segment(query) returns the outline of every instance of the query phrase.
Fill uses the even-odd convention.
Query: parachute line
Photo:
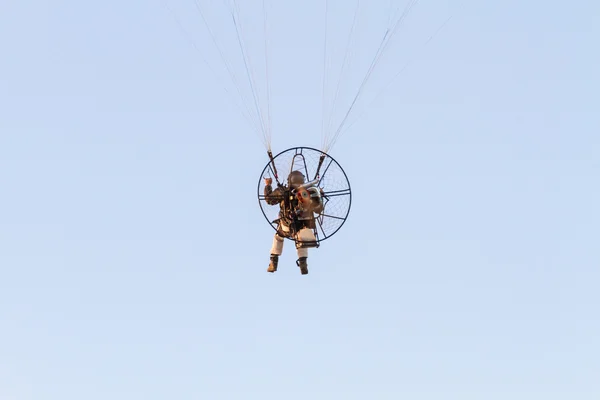
[[[351,22],[340,34],[339,51],[346,44],[340,66],[332,66],[333,56],[337,51],[331,42],[336,37],[329,20],[335,13],[332,2],[325,0],[316,9],[324,11],[322,55],[323,55],[321,121],[322,151],[328,154],[342,134],[352,127],[368,110],[358,106],[370,107],[408,67],[425,47],[439,34],[453,16],[448,17],[421,46],[412,50],[412,55],[404,65],[399,65],[391,71],[392,77],[370,100],[364,98],[373,76],[385,57],[394,39],[421,0],[403,0],[401,5],[399,0],[387,0],[381,3],[381,25],[377,26],[371,50],[364,49],[372,53],[365,56],[364,74],[358,71],[356,86],[345,88],[341,86],[349,79],[349,69],[353,63],[353,46],[360,43],[357,38],[360,27],[361,7],[366,4],[360,0],[355,0],[347,11],[348,23],[353,10]],[[247,23],[261,22],[241,19],[244,2],[236,0],[207,1],[193,0],[194,5],[224,65],[226,72],[208,63],[205,49],[199,46],[168,3],[175,0],[161,0],[166,8],[170,11],[180,29],[212,73],[223,86],[228,95],[263,143],[267,151],[271,153],[272,129],[272,89],[270,73],[273,42],[269,39],[269,20],[274,2],[262,0],[262,11],[258,3],[252,8],[259,20],[262,12],[264,41],[264,69],[252,63],[261,60],[261,54],[251,54],[254,42],[244,35],[249,32]],[[210,5],[219,3],[222,9],[220,25],[210,19]],[[215,34],[220,26],[228,26],[232,48],[228,49],[225,45],[224,39]],[[348,105],[342,105],[343,89],[350,89]],[[259,86],[256,80],[264,75],[266,81]],[[228,57],[224,50],[232,50],[234,58]],[[235,63],[240,61],[239,56],[243,62],[243,68]],[[226,84],[228,74],[232,81]]]
[[[222,79],[207,60],[190,33],[184,26],[174,11],[169,5],[167,0],[163,0],[162,3],[165,8],[172,14],[173,19],[185,37],[190,43],[194,49],[211,72],[221,83],[226,93],[230,96],[233,103],[239,110],[242,115],[252,127],[256,134],[266,147],[269,147],[269,143],[266,141],[265,137],[260,135],[260,130],[256,125],[256,121],[251,118],[251,114],[246,103],[246,113],[244,110],[236,100],[235,97],[227,87],[227,86],[223,84]],[[243,97],[238,86],[236,87],[243,102]]]
[[[386,84],[377,94],[373,100],[369,104],[350,125],[349,125],[343,130],[345,131],[349,129],[359,120],[361,116],[365,114],[367,109],[382,95],[385,90],[389,88],[393,82],[402,74],[414,60],[413,58],[407,62]],[[421,50],[429,44],[440,32],[447,24],[452,18],[452,15],[446,19],[426,41],[422,44]]]
[[[263,0],[262,4],[263,6],[263,19],[264,37],[265,59],[265,71],[267,90],[267,130],[266,135],[268,143],[271,143],[272,135],[272,124],[270,100],[271,95],[270,94],[271,88],[270,90],[269,68],[268,45],[267,22],[266,0]],[[269,145],[268,150],[271,150]]]
[[[212,39],[214,44],[217,49],[222,60],[236,88],[238,93],[244,104],[249,115],[253,115],[249,108],[247,101],[243,95],[238,81],[235,74],[232,71],[230,65],[227,60],[221,48],[218,44],[217,40],[205,16],[205,14],[198,0],[194,0],[194,3],[198,12],[200,15],[208,32]],[[252,121],[255,130],[260,131],[260,126],[257,122],[255,118],[253,118]],[[266,135],[265,137],[264,142],[266,139]]]
[[[323,145],[324,149],[328,140],[329,132],[331,130],[332,116],[335,110],[335,105],[336,105],[340,90],[340,83],[346,67],[351,45],[351,40],[353,36],[356,24],[360,4],[360,0],[356,0],[356,7],[354,13],[352,25],[349,33],[344,56],[340,73],[337,82],[333,100],[329,115],[328,122],[328,129],[326,133]]]
[[[234,4],[232,9],[230,9],[232,18],[235,28],[238,42],[243,58],[247,76],[250,85],[254,100],[254,104],[261,123],[262,131],[265,136],[266,136],[265,124],[263,114],[261,110],[259,99],[256,93],[255,87],[256,85],[254,75],[250,66],[250,62],[249,58],[246,53],[241,36],[241,24],[238,24],[238,19],[235,15],[239,13],[238,6],[236,0],[232,0]],[[267,150],[271,150],[269,141]]]
[[[332,139],[324,147],[323,151],[328,152],[337,140],[344,126],[363,90],[376,67],[388,46],[392,38],[415,5],[420,1],[418,0],[411,0],[406,6],[398,19],[390,26],[385,30],[383,37],[367,71],[357,91],[355,96],[347,110],[341,122],[335,132]]]

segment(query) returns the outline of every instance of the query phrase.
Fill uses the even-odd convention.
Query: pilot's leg
[[[277,271],[278,261],[279,257],[282,253],[284,243],[284,239],[276,233],[273,238],[272,248],[270,254],[270,263],[267,271],[272,273]]]
[[[272,246],[270,254],[270,263],[267,271],[272,273],[277,271],[278,261],[279,257],[282,253],[284,242],[284,237],[280,236],[279,232],[276,232],[273,238]],[[282,231],[286,232],[290,231],[288,227],[280,223],[279,227]]]
[[[316,242],[316,238],[312,229],[307,228],[303,228],[298,232],[297,237],[297,251],[298,257],[297,264],[300,268],[301,274],[308,274],[307,262],[308,252],[308,247],[314,247],[314,243]],[[302,242],[308,242],[303,246]]]

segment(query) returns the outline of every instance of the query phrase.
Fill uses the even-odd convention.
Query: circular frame
[[[339,163],[327,153],[310,147],[294,147],[283,151],[274,156],[265,166],[259,179],[257,190],[257,195],[263,216],[276,233],[278,228],[277,217],[273,212],[279,212],[279,202],[273,205],[267,203],[263,192],[265,185],[264,178],[273,178],[273,189],[287,184],[287,178],[292,170],[301,170],[308,182],[318,179],[317,186],[322,189],[324,208],[323,213],[313,215],[316,222],[315,235],[317,239],[317,244],[329,238],[339,231],[346,221],[351,209],[352,196],[350,183],[345,172]],[[286,236],[287,239],[294,240],[293,238]],[[328,212],[333,208],[333,213]],[[347,202],[343,201],[347,198]]]

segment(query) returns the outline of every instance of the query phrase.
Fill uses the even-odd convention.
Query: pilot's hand
[[[272,183],[272,178],[265,178],[265,185],[271,185]]]

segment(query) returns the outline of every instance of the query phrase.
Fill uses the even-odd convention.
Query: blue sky
[[[531,2],[420,1],[373,75],[361,106],[366,112],[330,150],[349,175],[353,190],[352,212],[344,227],[309,256],[309,275],[301,277],[288,242],[276,274],[266,272],[273,233],[260,212],[255,196],[258,179],[267,160],[264,146],[229,98],[223,80],[216,80],[162,1],[44,2],[34,0],[0,4],[0,208],[0,398],[4,400],[147,399],[331,399],[532,399],[596,399],[600,394],[600,326],[598,312],[600,129],[597,39],[600,35],[600,5],[593,2]],[[323,2],[313,0],[297,4],[285,1],[269,8],[270,70],[274,153],[293,146],[321,146]],[[348,69],[340,99],[347,105],[381,36],[390,1],[372,2],[357,31],[356,62]],[[211,66],[222,73],[221,61],[190,0],[167,0]],[[338,2],[328,21],[335,60],[341,61],[344,36],[351,22],[353,2]],[[243,24],[262,24],[260,8],[241,7]],[[233,33],[231,21],[214,13],[211,21],[220,35]],[[261,29],[246,33],[256,61],[260,58]],[[376,92],[409,60],[399,79],[369,106]],[[421,45],[450,14],[454,17],[425,48]],[[244,71],[240,59],[232,64],[238,74]],[[236,55],[232,41],[224,47]],[[336,81],[334,64],[328,78]]]

